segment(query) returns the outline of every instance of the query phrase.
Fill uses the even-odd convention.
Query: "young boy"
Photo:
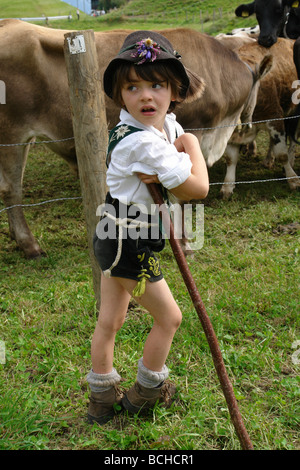
[[[151,236],[153,201],[147,188],[147,183],[158,182],[181,200],[201,199],[207,196],[208,188],[208,178],[206,166],[197,138],[191,134],[185,134],[172,112],[179,102],[197,99],[203,92],[203,83],[197,76],[185,68],[168,40],[160,34],[147,31],[137,31],[127,36],[120,52],[109,64],[104,75],[104,89],[107,95],[122,107],[119,124],[110,134],[108,157],[107,184],[109,189],[104,212],[98,225],[94,239],[95,255],[102,269],[101,286],[101,303],[98,321],[93,335],[91,351],[92,369],[87,377],[91,390],[88,417],[90,422],[104,423],[114,416],[114,404],[121,402],[123,407],[131,413],[135,413],[152,408],[157,401],[169,404],[176,388],[166,380],[168,376],[166,361],[174,335],[181,322],[181,313],[163,277],[158,260],[153,252],[163,250],[164,242],[161,235]],[[145,343],[142,357],[138,362],[137,381],[122,397],[117,386],[121,378],[113,366],[115,335],[124,322],[131,295],[153,316],[153,325]],[[147,237],[136,236],[137,229],[142,227],[148,227]],[[139,214],[142,218],[130,215],[132,207],[138,204],[141,209]],[[115,229],[114,236],[103,230],[112,223]],[[131,236],[133,227],[135,236]]]

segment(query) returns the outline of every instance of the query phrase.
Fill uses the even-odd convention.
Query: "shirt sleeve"
[[[175,146],[152,134],[144,132],[139,137],[131,149],[130,156],[129,172],[134,173],[140,172],[153,175],[157,174],[159,180],[165,188],[170,189],[174,188],[185,182],[191,174],[191,170],[192,164],[189,155],[183,152],[178,152]]]

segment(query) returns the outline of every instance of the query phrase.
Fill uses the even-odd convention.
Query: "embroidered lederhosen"
[[[157,281],[163,278],[158,259],[153,252],[161,251],[166,245],[159,226],[155,232],[155,236],[153,239],[153,225],[158,225],[159,221],[158,214],[153,224],[153,216],[137,212],[134,216],[129,215],[131,206],[126,206],[117,199],[113,199],[109,192],[106,197],[106,201],[99,224],[102,224],[102,230],[105,224],[114,223],[116,232],[116,238],[105,238],[99,235],[99,229],[94,236],[94,251],[103,273],[106,277],[115,276],[133,279],[139,281],[133,292],[133,296],[140,296],[144,292],[147,278],[151,283]],[[106,165],[109,166],[111,154],[116,145],[125,137],[132,133],[142,131],[142,129],[127,125],[121,125],[115,127],[110,133],[107,154]],[[132,238],[129,231],[133,229],[135,233],[141,230],[147,230],[147,236]]]

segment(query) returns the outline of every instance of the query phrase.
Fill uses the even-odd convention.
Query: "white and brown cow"
[[[28,143],[37,137],[46,140],[56,140],[69,138],[73,135],[66,70],[63,51],[64,35],[67,31],[50,29],[16,20],[2,20],[0,24],[0,79],[6,84],[6,105],[0,105],[0,144]],[[258,68],[251,72],[235,53],[219,43],[216,39],[191,30],[174,29],[161,31],[182,55],[184,64],[202,77],[206,85],[203,97],[194,103],[182,106],[177,112],[178,119],[184,128],[208,128],[219,126],[223,127],[202,132],[198,131],[202,150],[209,166],[217,161],[223,154],[236,124],[241,119],[249,122],[255,105],[259,78],[270,68],[271,58],[264,59]],[[25,146],[0,146],[0,194],[6,207],[22,204],[22,182],[29,145]],[[11,236],[28,257],[35,257],[41,254],[41,249],[28,227],[21,207],[14,207],[7,211]],[[128,31],[95,32],[95,39],[101,75],[109,60],[119,51]],[[48,146],[72,165],[76,165],[76,155],[73,139],[62,142],[54,142]],[[109,127],[113,126],[118,120],[119,111],[108,98],[106,102],[107,119]]]
[[[288,143],[286,137],[284,118],[291,114],[295,106],[292,101],[293,83],[297,78],[297,74],[293,59],[293,41],[286,39],[280,38],[268,51],[273,55],[273,65],[271,70],[260,82],[256,106],[253,115],[253,122],[265,121],[247,128],[241,132],[234,132],[226,149],[227,172],[225,178],[225,183],[222,187],[221,191],[224,197],[230,197],[234,188],[236,168],[239,157],[241,145],[250,144],[255,140],[258,132],[263,129],[268,132],[270,139],[269,151],[265,162],[265,166],[271,167],[275,160],[282,163],[290,188],[294,190],[300,187],[300,180],[293,169],[295,142]],[[239,47],[235,49],[233,41],[230,45],[236,51],[240,58],[252,67],[265,56],[267,49],[261,46],[255,41],[240,46],[239,40],[237,40]]]

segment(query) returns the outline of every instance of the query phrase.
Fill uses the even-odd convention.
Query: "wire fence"
[[[7,207],[0,209],[0,213],[17,207],[23,207],[21,208],[38,206],[55,202],[58,202],[70,200],[81,200],[83,196],[78,196],[74,197],[57,198],[44,201],[36,203],[18,204]],[[295,179],[294,175],[293,177],[274,178],[257,180],[246,181],[228,182],[215,182],[209,183],[210,186],[219,185],[230,185],[247,184],[264,183],[284,181],[292,179]]]
[[[210,127],[192,128],[187,128],[183,130],[190,132],[195,131],[203,131],[214,130],[233,127],[242,126],[256,125],[271,122],[282,121],[292,119],[300,118],[300,115],[295,115],[293,116],[289,116],[277,118],[255,121],[250,121],[243,123],[231,124],[219,126]],[[69,141],[70,140],[74,140],[74,137],[70,137],[62,139],[55,140],[33,141],[22,143],[4,144],[0,144],[0,147],[7,147],[22,146],[42,144],[49,144],[53,143]]]
[[[300,118],[300,115],[293,116],[288,116],[286,117],[269,119],[257,121],[252,121],[244,123],[235,124],[211,127],[199,128],[188,128],[183,130],[190,132],[195,131],[204,131],[213,130],[232,127],[243,126],[256,125],[269,122]],[[292,179],[295,179],[295,175],[291,177],[273,178],[256,180],[252,180],[229,182],[215,182],[209,183],[210,186],[221,185],[231,185],[248,184],[265,183],[285,181]],[[0,214],[5,211],[18,207],[33,207],[51,203],[64,201],[71,200],[77,200],[82,199],[82,196],[77,196],[73,197],[56,198],[36,203],[18,204],[7,207],[0,209]],[[9,147],[22,146],[43,144],[47,145],[47,144],[70,141],[70,140],[74,140],[74,137],[67,138],[54,140],[34,141],[22,143],[6,144],[0,144],[0,147]]]

